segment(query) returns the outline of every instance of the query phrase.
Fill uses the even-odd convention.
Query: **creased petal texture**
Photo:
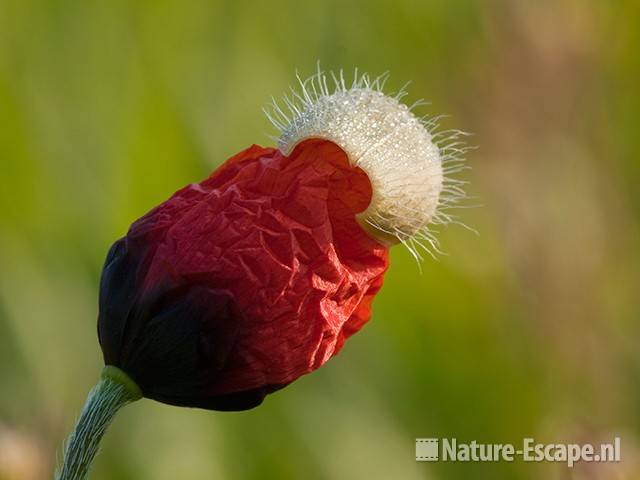
[[[372,300],[381,286],[388,263],[388,249],[367,235],[356,220],[356,214],[365,210],[371,199],[371,186],[365,172],[350,165],[345,153],[331,141],[310,139],[299,144],[287,157],[276,149],[253,146],[231,158],[202,183],[189,185],[134,223],[125,237],[116,242],[107,256],[101,280],[98,332],[106,363],[120,367],[138,383],[146,396],[166,403],[220,410],[243,410],[260,404],[265,396],[324,364],[343,347],[344,341],[368,322]]]

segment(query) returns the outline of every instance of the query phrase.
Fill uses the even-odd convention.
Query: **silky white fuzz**
[[[464,153],[468,150],[462,138],[468,134],[459,130],[437,131],[440,117],[416,117],[412,112],[413,108],[425,102],[418,101],[410,107],[399,102],[406,94],[404,88],[397,94],[389,97],[382,92],[387,74],[371,80],[367,74],[359,75],[356,70],[353,83],[347,87],[342,70],[338,75],[330,73],[333,85],[329,88],[327,75],[319,70],[317,74],[305,80],[299,78],[300,90],[291,89],[292,97],[285,96],[283,109],[274,98],[271,110],[264,110],[272,123],[279,129],[278,147],[286,156],[302,141],[312,138],[327,139],[345,150],[351,164],[360,168],[368,175],[372,188],[372,197],[369,207],[358,215],[358,220],[377,240],[388,245],[403,243],[417,259],[421,259],[420,249],[432,255],[440,251],[437,239],[429,228],[429,224],[460,223],[447,211],[456,207],[466,196],[462,186],[466,183],[450,176],[466,168],[463,164]]]

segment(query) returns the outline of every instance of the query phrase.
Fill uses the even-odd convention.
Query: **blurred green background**
[[[144,400],[124,409],[106,435],[93,479],[459,479],[474,478],[615,479],[640,477],[640,356],[636,343],[640,333],[640,191],[639,92],[640,2],[630,1],[372,0],[365,2],[275,0],[270,2],[174,1],[68,1],[0,0],[0,480],[49,478],[61,446],[102,366],[96,335],[97,285],[107,248],[137,218],[186,183],[199,181],[229,156],[253,143],[268,144],[273,130],[260,109],[295,82],[295,70],[309,76],[320,59],[324,68],[391,73],[390,92],[411,79],[409,103],[421,97],[433,102],[421,112],[451,114],[443,126],[475,132],[472,142],[481,148],[469,155],[471,192],[484,207],[461,212],[465,221],[481,233],[478,237],[454,225],[439,234],[448,256],[424,262],[422,275],[407,251],[397,247],[371,322],[324,368],[272,396],[258,410],[229,414],[175,408]],[[609,442],[617,435],[623,438],[621,464],[581,464],[570,470],[564,464],[498,463],[489,464],[417,463],[414,458],[415,437],[457,437],[460,441],[519,442],[528,435],[544,442]]]

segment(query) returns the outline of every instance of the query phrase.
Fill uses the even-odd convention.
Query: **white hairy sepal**
[[[438,118],[418,118],[411,111],[419,102],[410,107],[399,101],[406,94],[403,90],[395,96],[387,96],[382,91],[386,75],[370,81],[367,75],[359,77],[356,72],[354,83],[347,88],[341,71],[338,77],[332,74],[335,86],[330,92],[325,74],[319,73],[305,81],[300,80],[301,92],[291,90],[294,98],[284,97],[288,115],[274,100],[272,112],[266,112],[270,120],[280,131],[278,147],[286,156],[303,140],[318,138],[333,142],[345,152],[351,164],[360,168],[366,173],[371,183],[372,197],[368,208],[358,215],[358,220],[375,239],[387,245],[403,242],[416,257],[420,259],[419,246],[430,254],[439,251],[437,240],[429,229],[429,225],[456,222],[446,211],[466,196],[460,185],[464,182],[446,177],[465,168],[460,163],[466,148],[459,140],[465,133],[457,130],[435,133]]]

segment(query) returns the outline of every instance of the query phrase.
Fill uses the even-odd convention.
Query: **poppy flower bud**
[[[294,117],[289,120],[276,105],[282,119],[271,118],[282,130],[277,149],[253,146],[231,158],[203,182],[186,186],[133,224],[125,237],[115,242],[106,260],[101,281],[98,333],[106,364],[120,368],[139,386],[144,396],[170,404],[220,410],[242,410],[257,406],[265,396],[321,366],[341,349],[345,341],[369,319],[372,299],[380,288],[388,262],[388,246],[414,238],[434,218],[443,186],[442,156],[425,125],[404,104],[369,86],[366,78],[350,88],[336,80],[336,91],[329,93],[324,76],[318,75],[312,91],[302,82],[301,105],[288,102]]]
[[[401,242],[419,259],[418,248],[439,249],[427,225],[456,222],[446,211],[465,197],[460,182],[449,176],[464,168],[459,162],[466,149],[460,143],[461,131],[433,132],[438,119],[419,119],[400,101],[404,92],[390,98],[381,92],[385,76],[371,82],[367,76],[358,77],[350,87],[334,75],[335,89],[329,92],[326,76],[321,73],[301,83],[301,91],[285,101],[288,114],[276,104],[268,117],[281,131],[276,149],[254,145],[230,158],[205,180],[185,187],[132,224],[126,235],[114,243],[106,258],[100,282],[98,335],[106,366],[100,381],[91,393],[65,451],[65,461],[59,480],[85,478],[102,435],[117,409],[142,396],[169,404],[217,410],[246,410],[261,404],[264,397],[323,365],[370,319],[372,301],[381,287],[389,259],[388,247]]]

